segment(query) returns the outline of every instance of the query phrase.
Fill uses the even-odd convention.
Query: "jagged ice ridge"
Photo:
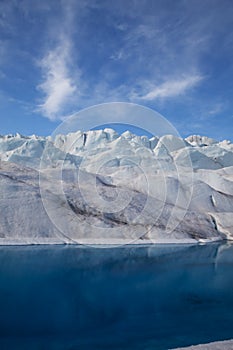
[[[0,244],[73,243],[108,244],[159,242],[202,242],[233,238],[233,145],[228,141],[218,142],[207,137],[191,136],[185,139],[170,135],[149,138],[145,136],[137,136],[128,131],[120,135],[111,129],[83,132],[79,131],[65,135],[57,135],[53,137],[23,136],[19,134],[0,136],[0,177],[2,193],[0,207],[1,214],[0,225]]]

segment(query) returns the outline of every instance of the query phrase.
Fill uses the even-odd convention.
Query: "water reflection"
[[[130,246],[98,249],[75,246],[56,246],[0,247],[0,349],[102,349],[165,349],[217,340],[233,338],[233,246],[228,244],[210,244],[208,245],[188,245]]]

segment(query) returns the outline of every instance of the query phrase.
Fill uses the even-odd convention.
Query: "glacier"
[[[119,134],[111,128],[101,130],[79,131],[68,134],[44,137],[36,136],[10,135],[0,136],[0,179],[1,183],[0,220],[0,244],[95,244],[160,243],[199,243],[233,239],[233,144],[227,140],[219,142],[211,138],[195,135],[183,139],[173,135],[155,136],[151,137],[135,135],[129,131]]]

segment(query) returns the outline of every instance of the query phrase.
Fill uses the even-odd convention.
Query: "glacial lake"
[[[159,245],[94,248],[78,246],[44,246],[0,247],[0,349],[28,349],[103,350],[115,349],[120,350],[164,350],[189,345],[233,338],[233,246],[226,243],[214,243],[205,245]]]

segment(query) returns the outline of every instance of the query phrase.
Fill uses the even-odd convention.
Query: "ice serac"
[[[189,143],[194,146],[200,146],[198,147],[213,145],[213,144],[217,144],[217,141],[211,138],[204,136],[196,135],[192,135],[188,137],[185,140]]]
[[[233,240],[233,145],[228,141],[218,142],[207,137],[191,136],[184,140],[172,135],[148,137],[135,135],[130,132],[119,134],[110,128],[105,130],[79,131],[65,135],[59,135],[48,137],[14,135],[0,136],[0,183],[1,189],[0,212],[0,244],[65,243],[89,243],[93,244],[163,242],[203,242],[226,239]]]

